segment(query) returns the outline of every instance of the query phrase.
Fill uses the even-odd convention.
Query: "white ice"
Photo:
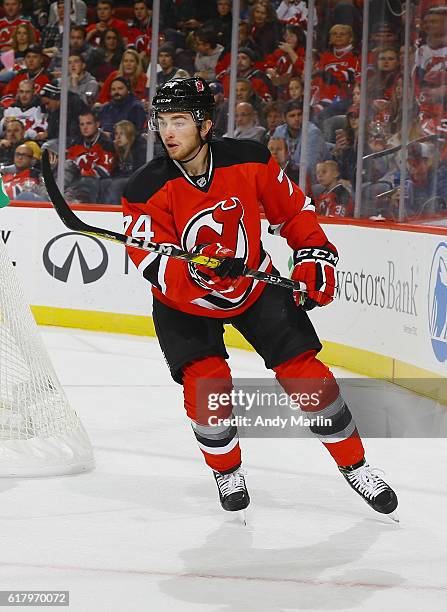
[[[344,482],[327,451],[315,440],[242,439],[244,459],[252,502],[245,528],[236,517],[221,510],[213,478],[203,461],[183,412],[181,387],[172,382],[155,339],[58,329],[42,329],[44,338],[71,403],[80,415],[94,445],[97,467],[92,473],[46,479],[0,480],[0,517],[2,528],[0,552],[0,589],[70,589],[70,612],[209,612],[260,612],[304,610],[436,612],[447,610],[447,445],[444,439],[370,439],[365,442],[369,462],[386,470],[386,477],[399,494],[399,526],[372,511]],[[231,350],[231,366],[235,376],[264,376],[263,361],[250,352]]]

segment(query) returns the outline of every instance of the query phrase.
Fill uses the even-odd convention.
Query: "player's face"
[[[158,121],[160,136],[171,159],[179,161],[192,157],[201,144],[197,127],[190,113],[160,113],[158,117]]]
[[[89,115],[84,115],[79,118],[79,126],[81,134],[85,138],[92,138],[97,132],[98,128],[98,124],[95,120],[93,116]]]

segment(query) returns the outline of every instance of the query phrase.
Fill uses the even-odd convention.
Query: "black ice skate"
[[[399,519],[393,513],[398,504],[397,496],[387,483],[382,480],[377,474],[377,472],[384,472],[376,468],[371,468],[364,459],[362,461],[351,466],[343,467],[338,468],[351,487],[376,511],[383,514],[389,515],[394,521],[399,522]]]
[[[246,486],[243,472],[241,468],[239,468],[233,472],[224,474],[214,471],[213,473],[218,487],[221,505],[224,510],[233,512],[243,510],[249,506],[250,498]]]

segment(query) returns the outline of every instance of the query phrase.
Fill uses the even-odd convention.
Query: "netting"
[[[79,418],[68,402],[40,336],[38,329],[25,297],[15,270],[8,256],[5,246],[0,239],[0,476],[28,476],[66,474],[90,469],[94,464],[91,444]]]

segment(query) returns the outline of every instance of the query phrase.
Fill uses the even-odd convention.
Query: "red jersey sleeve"
[[[323,246],[329,241],[318,222],[313,201],[301,191],[299,187],[293,182],[289,178],[271,156],[269,162],[264,167],[264,172],[259,174],[261,199],[270,227],[269,232],[284,237],[291,248],[296,250],[306,246]]]
[[[194,282],[188,271],[188,264],[184,261],[148,252],[132,247],[126,247],[130,258],[144,278],[171,300],[178,302],[189,302],[206,295],[210,292]],[[141,203],[129,202],[126,197],[122,197],[122,204],[125,234],[160,244],[169,245],[181,248],[173,217],[169,210],[167,199],[163,189],[153,195],[147,202]]]

